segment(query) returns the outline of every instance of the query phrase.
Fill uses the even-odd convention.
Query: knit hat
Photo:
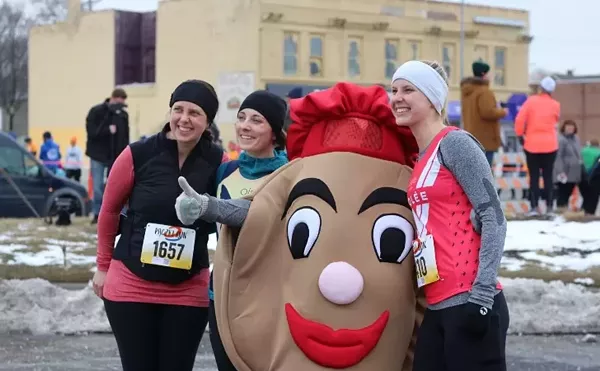
[[[262,115],[263,115],[271,127],[274,134],[279,144],[282,144],[282,140],[283,136],[282,131],[286,115],[287,107],[286,102],[278,96],[265,90],[259,90],[248,95],[239,108],[238,112],[246,108],[254,109]]]
[[[219,107],[219,102],[214,88],[207,82],[200,80],[187,80],[180,84],[173,92],[170,99],[169,107],[172,107],[176,102],[185,101],[196,104],[203,109],[207,116],[209,125],[213,122]]]
[[[487,73],[489,72],[490,68],[490,66],[486,63],[480,60],[481,61],[477,61],[472,64],[473,75],[476,77],[482,77]]]
[[[551,93],[555,90],[556,86],[556,82],[555,81],[552,77],[548,76],[544,78],[543,78],[540,83],[540,87],[547,93]]]
[[[292,88],[289,92],[288,91],[287,97],[291,99],[295,99],[303,97],[302,96],[302,87],[298,87],[300,86]]]
[[[395,119],[389,107],[389,100],[386,90],[379,86],[364,87],[354,84],[341,82],[326,90],[311,93],[302,98],[291,100],[291,117],[294,123],[289,129],[287,135],[287,151],[289,160],[332,152],[348,152],[399,163],[412,167],[418,152],[417,143],[409,128],[396,125]]]

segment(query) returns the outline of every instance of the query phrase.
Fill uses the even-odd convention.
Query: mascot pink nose
[[[364,283],[363,277],[357,269],[351,265],[345,262],[333,262],[324,268],[319,278],[319,288],[322,294],[326,299],[335,304],[342,305],[350,304],[356,300],[363,291]]]

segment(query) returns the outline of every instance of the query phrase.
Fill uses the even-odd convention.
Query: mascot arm
[[[246,219],[250,207],[251,201],[247,199],[220,199],[207,195],[208,197],[207,209],[202,218],[205,222],[215,222],[233,227],[241,227]]]

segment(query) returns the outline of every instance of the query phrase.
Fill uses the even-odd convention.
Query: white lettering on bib
[[[413,251],[415,263],[418,288],[435,282],[440,279],[437,266],[435,254],[435,246],[433,236],[429,234],[426,235],[424,240],[418,238],[413,241]]]
[[[160,224],[148,223],[146,227],[145,232],[140,259],[142,263],[187,270],[191,269],[194,252],[196,231],[192,229],[173,226],[169,226]]]

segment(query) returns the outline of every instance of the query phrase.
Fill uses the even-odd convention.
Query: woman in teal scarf
[[[236,203],[236,199],[250,195],[261,185],[264,178],[288,162],[285,150],[285,136],[283,128],[287,107],[285,101],[273,94],[266,91],[255,91],[246,98],[239,108],[235,129],[238,143],[242,151],[239,159],[222,164],[217,171],[217,198],[198,194],[189,186],[184,178],[180,178],[180,184],[184,192],[180,195],[175,206],[178,217],[185,224],[191,224],[199,218],[211,222],[216,222],[240,227],[247,213],[247,203]],[[210,302],[209,311],[210,338],[218,369],[222,371],[236,371],[224,350],[218,331],[215,314],[211,272],[209,291]]]

